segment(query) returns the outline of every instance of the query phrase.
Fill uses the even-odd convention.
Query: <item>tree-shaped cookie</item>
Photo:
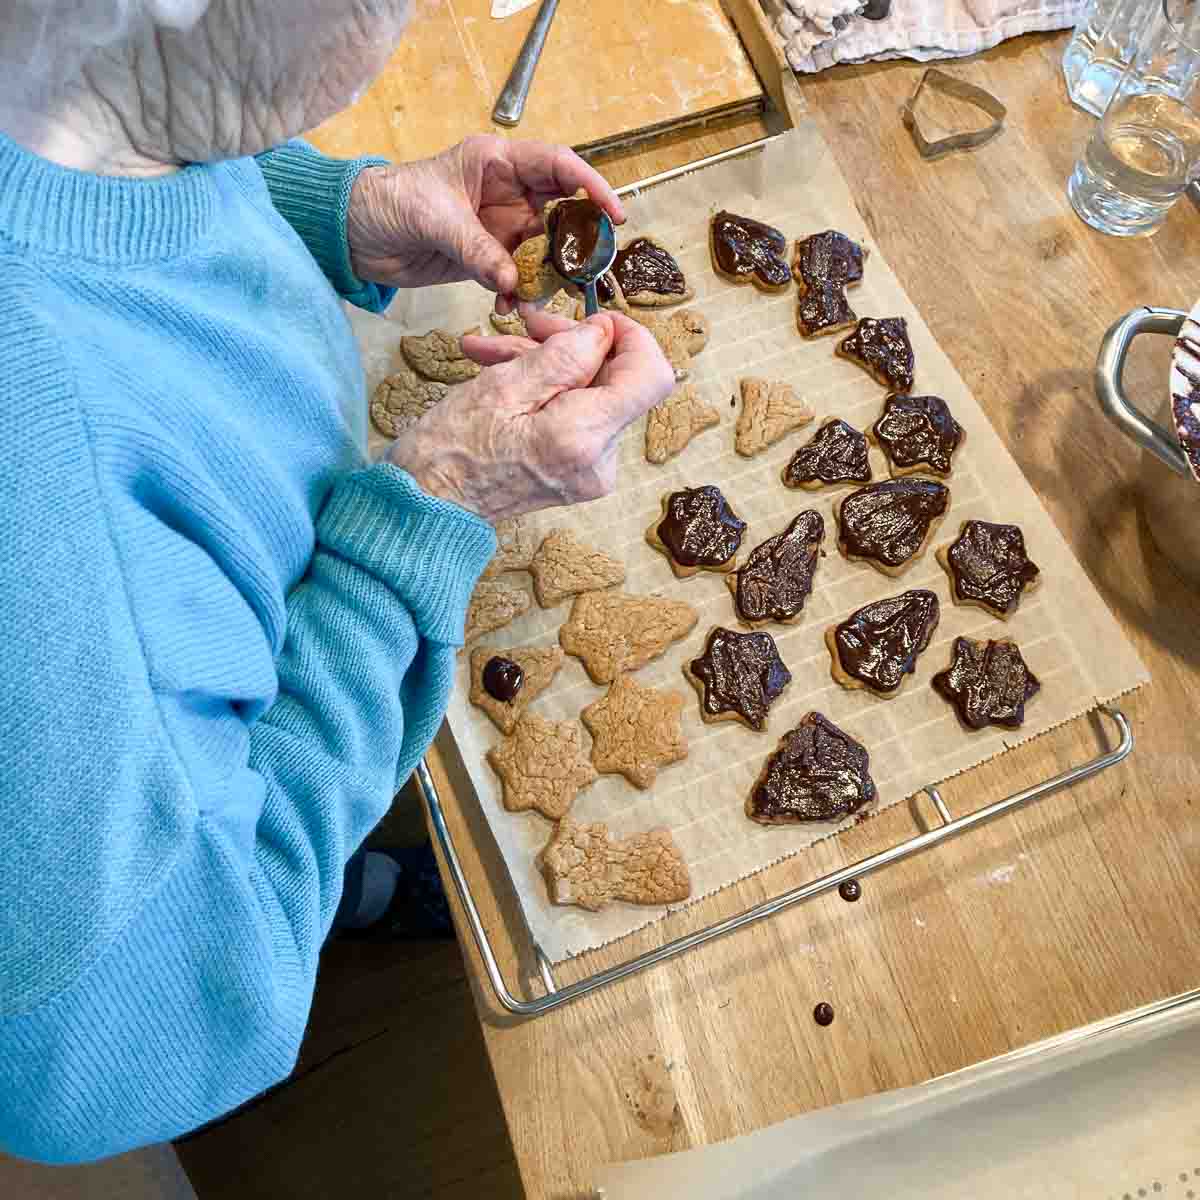
[[[755,378],[745,378],[740,381],[742,407],[737,422],[735,434],[735,448],[739,454],[749,457],[756,455],[789,433],[810,423],[814,418],[813,410],[788,383]]]
[[[622,562],[581,541],[569,529],[559,528],[552,531],[541,543],[530,564],[536,597],[541,607],[552,607],[568,597],[585,592],[607,588],[623,582],[625,578],[625,567]]]

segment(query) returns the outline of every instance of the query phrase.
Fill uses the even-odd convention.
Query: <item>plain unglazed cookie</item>
[[[551,721],[528,711],[521,717],[510,735],[487,752],[487,758],[501,780],[504,807],[512,813],[534,809],[550,820],[557,821],[566,815],[579,792],[595,781],[597,773],[583,752],[583,731],[576,721]]]
[[[567,528],[557,528],[545,537],[529,565],[538,602],[543,608],[552,607],[567,598],[584,592],[608,588],[623,582],[626,574],[624,563],[581,541]]]
[[[703,313],[694,308],[677,309],[668,314],[650,311],[638,312],[626,308],[627,315],[645,327],[652,333],[674,371],[677,382],[686,379],[690,373],[692,358],[702,352],[707,345],[710,334],[710,325]]]
[[[606,591],[586,593],[576,598],[570,617],[559,630],[560,644],[567,653],[579,658],[593,682],[607,685],[622,671],[635,671],[661,654],[672,644],[688,634],[698,621],[697,611],[690,604],[653,595],[635,595],[619,592]]]
[[[559,905],[575,905],[591,911],[599,911],[615,900],[638,905],[662,905],[684,901],[691,895],[691,881],[685,861],[667,829],[655,829],[623,839],[614,838],[604,823],[582,824],[566,818],[561,821],[537,860],[551,901]]]
[[[523,517],[504,519],[496,524],[497,551],[483,572],[482,578],[492,578],[506,572],[525,570],[529,568],[538,544],[536,532]]]
[[[675,691],[664,691],[643,685],[630,675],[622,674],[613,681],[607,694],[584,709],[580,717],[593,739],[591,761],[600,774],[621,774],[635,787],[646,789],[653,785],[660,768],[682,760],[687,754],[687,743],[682,731],[683,694]]]
[[[501,579],[481,579],[474,591],[467,611],[464,641],[468,642],[503,627],[530,608],[533,601],[528,591]]]
[[[528,706],[543,693],[554,679],[564,660],[564,652],[557,646],[542,648],[512,648],[476,647],[470,654],[470,701],[482,710],[503,733],[510,733]],[[502,699],[491,694],[485,685],[485,672],[495,658],[513,664],[521,670],[520,683],[511,699]]]
[[[720,424],[720,415],[717,409],[703,402],[695,385],[685,384],[678,388],[664,401],[651,410],[648,415],[645,434],[645,458],[651,464],[660,465],[681,452],[697,434]]]
[[[401,340],[401,351],[406,364],[423,378],[449,385],[464,382],[480,374],[481,367],[463,353],[460,337],[437,328],[421,336],[405,335]],[[474,327],[461,336],[476,335],[480,332],[478,327]]]
[[[542,311],[553,316],[559,316],[574,320],[583,319],[583,305],[581,301],[571,296],[561,288],[542,306]],[[520,312],[515,309],[507,314],[489,313],[489,321],[496,332],[502,335],[528,337],[528,329]]]
[[[735,449],[741,456],[752,457],[773,444],[789,433],[812,422],[815,412],[796,392],[792,386],[785,382],[748,377],[740,380],[741,408],[735,429]]]
[[[401,363],[396,371],[388,375],[376,388],[369,405],[369,411],[372,422],[381,433],[390,438],[396,438],[417,422],[431,408],[445,398],[450,388],[446,384],[421,378],[407,363]]]

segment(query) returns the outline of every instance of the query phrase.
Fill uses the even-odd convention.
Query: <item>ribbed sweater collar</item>
[[[116,265],[124,265],[167,258],[183,253],[208,232],[216,211],[216,186],[211,166],[192,165],[165,176],[149,179],[103,176],[62,167],[31,153],[0,133],[0,234],[27,249]]]

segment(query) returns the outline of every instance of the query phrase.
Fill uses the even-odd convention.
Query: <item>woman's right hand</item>
[[[466,337],[463,350],[486,367],[474,380],[458,385],[388,449],[386,460],[406,470],[428,494],[452,501],[492,522],[539,509],[594,499],[612,492],[615,485],[617,444],[626,426],[667,397],[675,385],[673,371],[650,331],[622,314],[606,311],[578,324],[531,310],[525,317],[531,338]]]

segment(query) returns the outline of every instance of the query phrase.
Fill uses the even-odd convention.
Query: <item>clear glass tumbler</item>
[[[1069,199],[1078,215],[1095,229],[1118,236],[1145,236],[1156,230],[1179,195],[1200,171],[1200,0],[1176,0],[1172,8],[1165,0],[1143,32],[1135,57],[1124,73],[1067,185]]]
[[[1098,117],[1103,113],[1123,72],[1135,55],[1140,36],[1162,0],[1091,0],[1064,52],[1062,67],[1069,96],[1074,104]]]

